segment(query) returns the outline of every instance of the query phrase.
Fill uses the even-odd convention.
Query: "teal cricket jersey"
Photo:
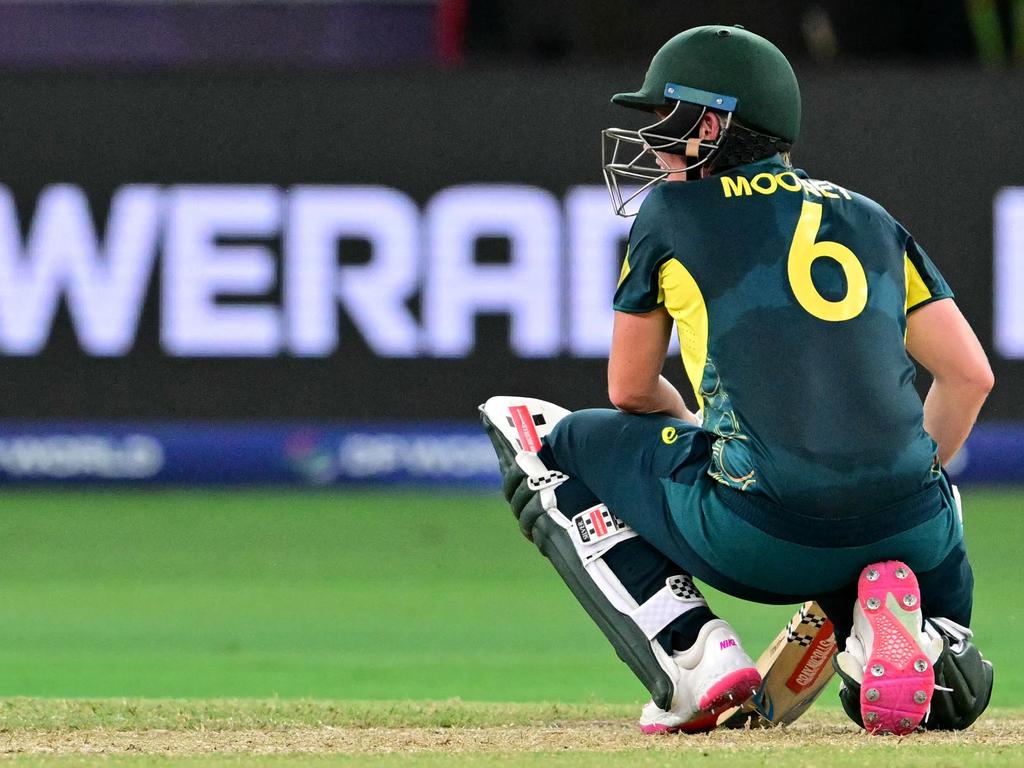
[[[686,373],[703,412],[704,426],[714,437],[709,474],[721,484],[764,498],[800,515],[836,519],[860,516],[904,500],[939,482],[940,473],[935,444],[923,428],[923,405],[913,385],[916,370],[905,349],[906,314],[932,301],[953,296],[947,284],[911,235],[877,203],[828,181],[814,180],[775,157],[698,181],[660,184],[649,193],[633,225],[614,305],[617,311],[642,314],[664,306],[676,323]]]

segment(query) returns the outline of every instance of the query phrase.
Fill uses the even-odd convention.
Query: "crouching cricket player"
[[[719,714],[753,696],[763,679],[729,623],[714,614],[693,578],[740,598],[777,605],[815,600],[834,625],[838,656],[819,645],[812,672],[832,661],[843,679],[841,701],[851,718],[871,732],[905,734],[919,727],[958,729],[969,726],[988,705],[993,673],[971,640],[972,575],[964,546],[958,496],[942,469],[965,440],[994,381],[986,357],[941,275],[909,232],[869,198],[791,167],[788,154],[798,135],[801,104],[796,78],[784,55],[770,42],[739,27],[705,26],[679,33],[656,53],[640,91],[615,95],[612,102],[650,114],[653,123],[637,131],[606,130],[605,176],[618,214],[638,209],[614,302],[615,320],[608,373],[610,399],[619,409],[570,412],[542,400],[495,396],[480,408],[498,456],[506,494],[524,534],[537,545],[652,696],[639,721],[644,732],[713,729]],[[679,338],[685,371],[702,414],[689,413],[679,392],[660,375],[673,326]],[[924,406],[913,387],[914,358],[934,375]],[[807,612],[796,619],[813,634],[826,618]]]

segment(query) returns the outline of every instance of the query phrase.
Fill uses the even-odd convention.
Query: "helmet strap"
[[[717,113],[705,106],[678,100],[671,113],[654,124],[638,130],[639,134],[653,151],[685,157],[689,161],[686,170],[673,173],[683,173],[688,181],[699,180],[704,174],[703,168],[709,164],[709,159],[716,153],[725,135],[730,121],[721,113]],[[699,138],[704,116],[710,113],[718,114],[722,119],[719,136],[712,140],[703,140]]]

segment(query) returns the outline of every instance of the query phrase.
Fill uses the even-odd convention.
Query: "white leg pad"
[[[526,476],[529,489],[536,492],[540,515],[528,534],[552,560],[575,593],[582,590],[577,596],[606,633],[619,654],[648,687],[659,706],[668,708],[676,702],[680,669],[675,660],[654,638],[680,615],[707,604],[688,576],[674,576],[666,580],[665,586],[641,604],[637,602],[604,561],[604,556],[614,547],[639,535],[601,503],[568,517],[559,510],[555,489],[569,478],[564,474],[547,468],[536,454],[542,446],[541,440],[569,411],[541,400],[516,397],[493,397],[481,407],[487,420],[513,450],[515,462]],[[547,527],[538,521],[547,518]]]

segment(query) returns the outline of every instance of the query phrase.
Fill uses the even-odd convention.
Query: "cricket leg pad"
[[[535,453],[540,450],[542,438],[549,433],[556,423],[570,413],[566,409],[537,399],[499,396],[491,398],[479,408],[483,426],[496,452],[502,477],[502,494],[509,503],[524,535],[531,539],[531,531],[538,517],[545,514],[538,495],[541,490],[556,487],[569,478],[562,473],[548,470]]]
[[[649,626],[645,632],[631,614],[643,606],[636,606],[631,597],[599,559],[592,561],[590,569],[582,563],[569,533],[549,515],[539,517],[532,531],[533,541],[552,564],[583,608],[606,636],[618,656],[630,669],[650,693],[653,700],[665,709],[671,709],[675,695],[677,671],[672,659],[653,638],[663,626]],[[665,625],[676,616],[664,620]]]
[[[523,532],[549,560],[581,605],[609,640],[618,656],[647,688],[657,706],[668,711],[676,705],[679,669],[673,658],[657,640],[658,635],[686,612],[708,606],[688,575],[682,574],[666,578],[663,586],[641,602],[623,584],[603,557],[614,548],[638,535],[600,503],[584,509],[560,509],[556,490],[570,478],[545,466],[537,455],[543,438],[560,419],[570,414],[556,405],[528,398],[494,397],[481,406],[481,419],[496,451],[503,477],[502,487]]]

